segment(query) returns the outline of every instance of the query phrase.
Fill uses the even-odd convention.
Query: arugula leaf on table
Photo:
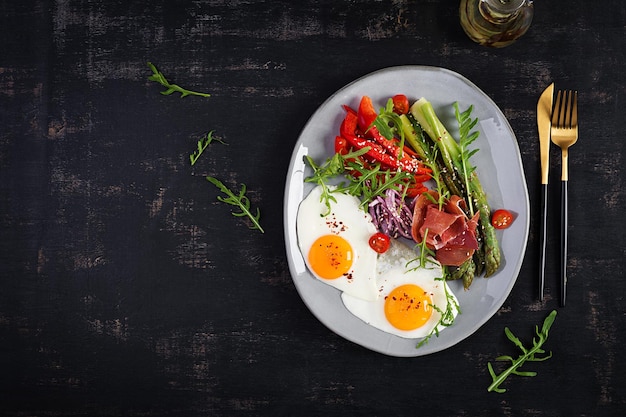
[[[148,67],[152,70],[153,74],[147,78],[149,79],[147,80],[157,82],[167,89],[160,93],[167,96],[176,92],[181,94],[181,98],[191,95],[199,96],[204,97],[210,97],[210,94],[206,93],[198,92],[185,89],[176,84],[171,84],[159,70],[151,62],[147,62]]]
[[[237,212],[232,212],[233,216],[240,217],[247,216],[253,224],[249,228],[259,230],[262,234],[264,231],[260,224],[260,211],[258,207],[255,212],[252,210],[250,201],[246,195],[246,185],[242,183],[240,191],[236,194],[226,187],[222,182],[215,178],[207,175],[206,179],[213,184],[226,195],[226,197],[220,196],[217,197],[218,200],[227,204],[238,207],[241,210]]]
[[[539,357],[535,354],[543,354],[547,353],[541,348],[547,339],[550,328],[555,320],[558,311],[554,310],[545,318],[541,330],[535,325],[535,329],[538,339],[533,338],[533,348],[526,348],[518,338],[506,326],[504,331],[508,339],[516,345],[523,353],[516,359],[507,355],[496,358],[496,361],[510,361],[511,365],[504,371],[497,376],[490,362],[488,365],[488,369],[493,381],[488,388],[489,392],[493,391],[499,393],[504,393],[507,389],[499,388],[500,384],[510,375],[528,376],[531,377],[538,373],[531,371],[520,371],[519,369],[525,362],[535,362],[544,361],[552,357],[552,352]]]
[[[197,142],[197,150],[190,154],[190,162],[192,166],[196,163],[200,156],[212,141],[216,141],[222,144],[227,145],[224,141],[218,138],[213,136],[214,131],[210,131],[208,134]]]

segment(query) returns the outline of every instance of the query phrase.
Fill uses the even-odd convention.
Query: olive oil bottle
[[[459,12],[461,25],[468,36],[474,41],[481,45],[498,48],[507,46],[526,33],[532,21],[534,10],[532,0],[461,0]]]

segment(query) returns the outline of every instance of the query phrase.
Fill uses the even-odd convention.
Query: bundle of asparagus
[[[454,105],[456,118],[459,124],[460,137],[458,143],[452,136],[437,116],[431,103],[422,97],[412,105],[409,113],[400,116],[401,128],[405,140],[427,164],[434,168],[433,175],[439,175],[435,179],[442,192],[448,195],[457,195],[465,199],[469,218],[479,212],[479,222],[477,230],[477,238],[479,245],[473,256],[451,271],[449,279],[462,279],[465,289],[469,288],[475,276],[484,274],[488,277],[494,274],[500,266],[501,256],[498,240],[490,220],[491,210],[484,190],[469,159],[477,150],[469,150],[469,146],[478,136],[478,132],[471,132],[478,119],[471,119],[472,106],[462,112],[458,109],[458,102]]]

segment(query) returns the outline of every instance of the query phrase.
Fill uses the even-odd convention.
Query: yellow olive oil
[[[508,46],[526,33],[532,21],[534,10],[532,0],[461,0],[459,12],[461,25],[468,36],[474,41],[481,45],[497,48]]]

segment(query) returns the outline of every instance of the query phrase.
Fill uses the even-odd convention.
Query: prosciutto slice
[[[429,191],[420,196],[416,201],[414,210],[412,226],[412,237],[417,243],[421,243],[426,238],[426,245],[436,252],[436,258],[442,265],[459,266],[473,255],[478,246],[476,235],[479,214],[477,213],[470,219],[465,213],[465,201],[458,196],[453,196],[443,205],[441,211],[434,201],[438,201],[439,197],[438,193],[434,191]]]

